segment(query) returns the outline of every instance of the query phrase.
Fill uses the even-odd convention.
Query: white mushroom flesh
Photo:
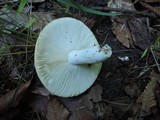
[[[111,56],[112,52],[111,48],[106,44],[106,45],[102,47],[98,46],[94,46],[89,48],[87,48],[80,50],[74,50],[69,53],[68,58],[68,62],[73,65],[82,64],[92,64],[102,62]]]

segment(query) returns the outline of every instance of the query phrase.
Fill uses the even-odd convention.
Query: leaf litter
[[[15,89],[10,91],[6,94],[0,98],[0,113],[1,115],[4,111],[5,112],[12,107],[16,107],[21,99],[22,99],[23,96],[27,90],[31,82],[31,80],[29,81],[28,82],[24,84],[19,87],[18,87]]]
[[[73,98],[62,98],[51,95],[44,87],[43,85],[39,84],[39,81],[34,78],[30,82],[29,78],[34,76],[35,72],[33,69],[33,53],[31,54],[25,52],[25,55],[8,55],[9,59],[5,56],[1,57],[0,62],[2,66],[1,70],[3,81],[1,84],[1,90],[6,92],[0,92],[1,97],[0,100],[0,112],[2,116],[2,119],[10,120],[15,119],[36,119],[55,120],[111,120],[109,119],[118,120],[135,120],[141,117],[146,120],[146,116],[153,116],[158,119],[159,115],[160,100],[159,93],[160,88],[158,77],[155,81],[153,76],[159,76],[155,72],[151,78],[149,78],[150,71],[157,68],[153,57],[148,48],[157,48],[152,50],[154,55],[159,56],[159,42],[155,42],[158,44],[152,44],[154,37],[152,33],[154,30],[148,20],[149,18],[131,15],[111,17],[97,16],[93,14],[88,14],[73,8],[52,1],[38,0],[35,1],[28,1],[24,10],[29,10],[29,11],[23,11],[17,18],[15,9],[10,9],[5,6],[1,7],[1,12],[8,11],[4,15],[0,15],[3,24],[1,26],[6,28],[2,31],[5,32],[6,29],[11,29],[15,31],[22,31],[23,34],[29,29],[37,34],[46,24],[58,17],[71,16],[75,17],[78,15],[77,19],[82,20],[95,34],[100,43],[104,41],[110,44],[113,49],[113,52],[119,50],[120,52],[123,47],[124,52],[114,53],[111,59],[105,62],[100,74],[95,84],[91,88],[81,95]],[[115,0],[116,5],[111,7],[128,10],[138,11],[137,6],[141,3],[137,2],[133,3],[125,0],[117,1]],[[107,3],[103,1],[75,1],[83,5],[91,7],[96,5],[101,7],[112,3]],[[5,88],[3,84],[15,83],[19,80],[28,81],[28,82],[21,86],[16,92],[10,87]],[[0,53],[10,53],[14,51],[22,50],[22,48],[11,49],[4,46],[7,44],[5,42],[0,45],[4,48]],[[6,39],[11,41],[11,45],[19,45],[19,41],[18,41],[16,36],[14,39]],[[129,56],[129,61],[118,60],[118,56]],[[147,54],[141,59],[138,58],[145,49],[148,49]],[[31,56],[27,62],[23,59],[27,56]],[[149,69],[140,75],[144,70],[146,66]],[[20,45],[24,45],[26,42],[20,41]],[[145,2],[153,3],[158,1],[146,1]],[[9,31],[10,36],[15,32]],[[125,51],[132,49],[132,53]],[[30,9],[35,9],[30,14]],[[9,4],[14,4],[17,2],[15,1]],[[108,34],[107,40],[104,40],[107,35]],[[151,99],[147,99],[149,95]],[[160,62],[159,61],[158,57],[155,58]],[[15,95],[14,99],[11,98]],[[115,11],[111,12],[115,14]],[[2,67],[8,65],[8,67]],[[135,69],[134,66],[138,66]],[[145,10],[145,8],[140,8]]]

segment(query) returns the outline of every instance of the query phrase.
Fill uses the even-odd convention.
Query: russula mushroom
[[[36,71],[42,83],[48,90],[51,94],[63,97],[69,97],[76,96],[84,92],[93,84],[97,77],[100,71],[102,64],[102,62],[111,56],[112,52],[111,48],[107,44],[101,48],[94,35],[88,27],[82,22],[73,18],[65,17],[64,18],[60,18],[52,21],[41,31],[36,43],[35,52],[35,65]]]

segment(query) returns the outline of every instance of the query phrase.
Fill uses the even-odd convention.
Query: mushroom
[[[88,27],[82,22],[76,19],[68,17],[63,17],[65,18],[60,18],[52,21],[41,31],[36,43],[35,52],[35,65],[36,71],[42,83],[48,90],[51,94],[56,95],[62,97],[69,97],[76,96],[84,92],[93,84],[97,77],[101,69],[102,62],[111,56],[112,52],[111,48],[107,44],[102,47],[99,45],[94,35]]]

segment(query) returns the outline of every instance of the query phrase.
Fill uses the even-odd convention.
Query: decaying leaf
[[[132,47],[133,42],[132,44],[132,40],[130,32],[126,23],[127,23],[127,19],[125,18],[121,18],[115,17],[117,18],[112,18],[113,23],[112,24],[112,30],[114,34],[115,34],[117,38],[122,44],[123,45],[128,48],[130,48],[131,45]],[[111,0],[108,4],[109,7],[114,8],[119,8],[131,10],[135,10],[135,9],[132,2],[129,0],[128,1],[122,0]]]
[[[131,34],[128,28],[127,24],[127,20],[128,19],[124,18],[115,17],[110,19],[113,21],[112,26],[112,30],[114,34],[115,34],[117,38],[122,44],[123,45],[128,48],[130,48],[131,45],[132,47],[132,41]],[[114,8],[126,9],[127,11],[127,9],[130,10],[135,10],[135,9],[132,2],[130,0],[126,1],[122,0],[111,0],[108,4],[109,7]]]
[[[72,111],[77,110],[81,108],[85,108],[90,109],[87,104],[91,104],[87,102],[89,102],[93,103],[87,98],[88,96],[84,95],[80,96],[79,96],[71,98],[62,98],[60,99],[63,104],[70,110]]]
[[[47,120],[68,120],[69,118],[70,113],[68,111],[55,97],[52,97],[49,102],[47,107],[47,111],[46,116]]]
[[[96,119],[96,117],[92,111],[93,105],[94,104],[90,101],[91,99],[89,94],[84,94],[86,95],[83,95],[71,98],[62,98],[60,99],[62,103],[66,106],[69,111],[71,111],[71,115],[69,120],[92,120]]]
[[[138,18],[128,17],[129,16],[121,18],[122,17],[116,17],[112,18],[113,23],[112,24],[112,30],[114,34],[115,34],[117,38],[125,47],[129,48],[134,45],[142,49],[143,50],[147,49],[151,44],[151,38],[149,32],[149,30],[146,24],[146,21],[143,20],[143,18]],[[127,9],[129,10],[136,11],[131,0],[127,1],[127,2],[124,0],[115,0],[113,3],[113,0],[110,4],[110,7],[115,8],[119,8],[127,10]]]
[[[32,81],[28,81],[28,82],[24,84],[18,88],[15,89],[11,91],[5,95],[0,98],[0,114],[4,112],[10,108],[11,107],[15,107],[19,102],[24,94],[28,88],[31,82]]]
[[[86,23],[87,26],[91,29],[94,25],[96,21],[93,19],[88,19]]]
[[[92,102],[100,102],[102,99],[102,95],[101,97],[102,93],[102,86],[99,84],[96,85],[90,88],[92,89],[89,90],[89,95],[91,100],[92,98]]]
[[[150,47],[151,43],[151,39],[150,35],[147,25],[146,25],[144,20],[140,18],[132,19],[134,18],[126,19],[116,18],[115,17],[116,21],[112,23],[112,30],[114,34],[115,34],[117,38],[125,47],[130,48],[130,46],[134,46],[133,45],[138,47],[142,49],[143,50],[144,50]]]
[[[149,32],[149,30],[146,24],[145,23],[146,21],[141,18],[135,18],[137,19],[133,18],[135,19],[130,19],[128,22],[128,24],[132,38],[134,45],[142,49],[143,50],[144,50],[150,47],[151,43],[151,36]]]
[[[98,84],[93,86],[92,86],[90,90],[87,91],[89,92],[85,92],[87,93],[76,97],[71,98],[67,98],[61,99],[62,103],[66,106],[67,106],[67,108],[71,110],[71,111],[76,109],[77,110],[81,108],[85,108],[89,110],[92,110],[93,108],[93,102],[96,103],[96,102],[100,102],[102,99],[101,95],[102,93],[102,86]]]
[[[154,90],[156,86],[157,82],[160,78],[160,75],[156,75],[158,74],[154,75],[153,75],[150,82],[148,83],[145,89],[142,94],[141,94],[137,100],[137,103],[141,103],[142,104],[141,109],[146,112],[147,112],[151,109],[150,108],[157,105],[155,98],[155,95]]]
[[[133,81],[134,82],[131,82],[127,85],[124,87],[124,91],[131,97],[133,98],[134,97],[138,97],[140,93],[140,89],[139,89],[137,84]]]
[[[126,25],[126,20],[124,19],[118,19],[117,17],[117,22],[113,22],[112,25],[112,30],[114,34],[115,34],[117,38],[122,44],[123,45],[128,48],[130,48],[130,47],[132,44],[132,40],[130,32],[127,26]]]

